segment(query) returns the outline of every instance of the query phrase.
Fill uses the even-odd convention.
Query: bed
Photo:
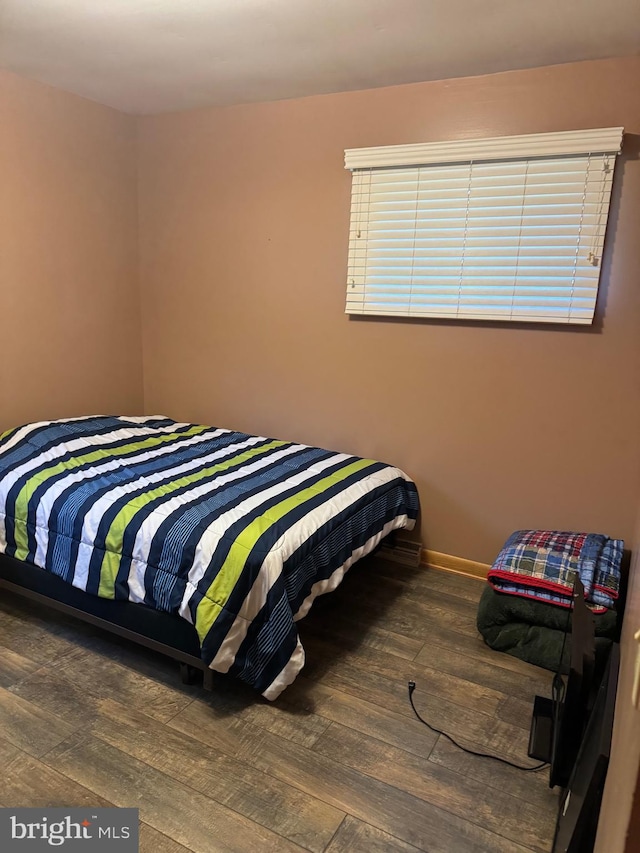
[[[383,463],[318,448],[199,424],[179,423],[164,417],[93,416],[23,425],[0,435],[0,584],[172,655],[185,666],[203,669],[209,687],[212,671],[235,675],[273,701],[304,666],[304,653],[295,623],[307,613],[316,597],[336,588],[351,565],[374,550],[385,536],[400,528],[413,529],[419,508],[416,486],[402,470]]]

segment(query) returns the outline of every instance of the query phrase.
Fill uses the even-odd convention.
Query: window
[[[346,150],[344,167],[353,171],[346,313],[479,320],[591,323],[594,315],[615,160],[621,148],[623,128],[540,134],[479,140]]]

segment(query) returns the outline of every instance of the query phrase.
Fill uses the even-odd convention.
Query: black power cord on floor
[[[438,729],[433,726],[421,717],[416,708],[414,703],[413,696],[416,686],[414,681],[408,681],[409,701],[414,713],[420,722],[426,726],[433,732],[446,738],[455,746],[466,753],[479,757],[491,759],[497,761],[513,768],[527,772],[537,772],[548,766],[548,762],[544,762],[530,767],[519,765],[497,756],[472,750],[465,747],[458,743],[455,739],[445,732]]]

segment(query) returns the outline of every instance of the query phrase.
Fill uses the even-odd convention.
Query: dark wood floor
[[[141,849],[144,853],[307,851],[334,853],[382,853],[419,850],[440,853],[549,851],[558,796],[547,788],[547,773],[526,773],[463,753],[416,721],[407,700],[407,680],[416,680],[415,702],[423,715],[471,748],[490,751],[524,764],[533,694],[549,694],[551,674],[486,648],[475,630],[475,611],[483,584],[473,579],[369,559],[354,567],[337,592],[318,600],[300,628],[308,659],[302,674],[275,704],[264,701],[244,686],[221,677],[213,694],[180,683],[176,665],[161,657],[3,592],[0,604],[0,806],[127,806],[141,809]]]

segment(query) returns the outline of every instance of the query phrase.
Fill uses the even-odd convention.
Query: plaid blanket
[[[496,591],[531,598],[570,608],[575,573],[578,572],[585,591],[585,598],[595,613],[613,607],[618,595],[624,542],[604,535],[540,530],[521,530],[513,533],[506,542],[488,574],[488,581]]]

